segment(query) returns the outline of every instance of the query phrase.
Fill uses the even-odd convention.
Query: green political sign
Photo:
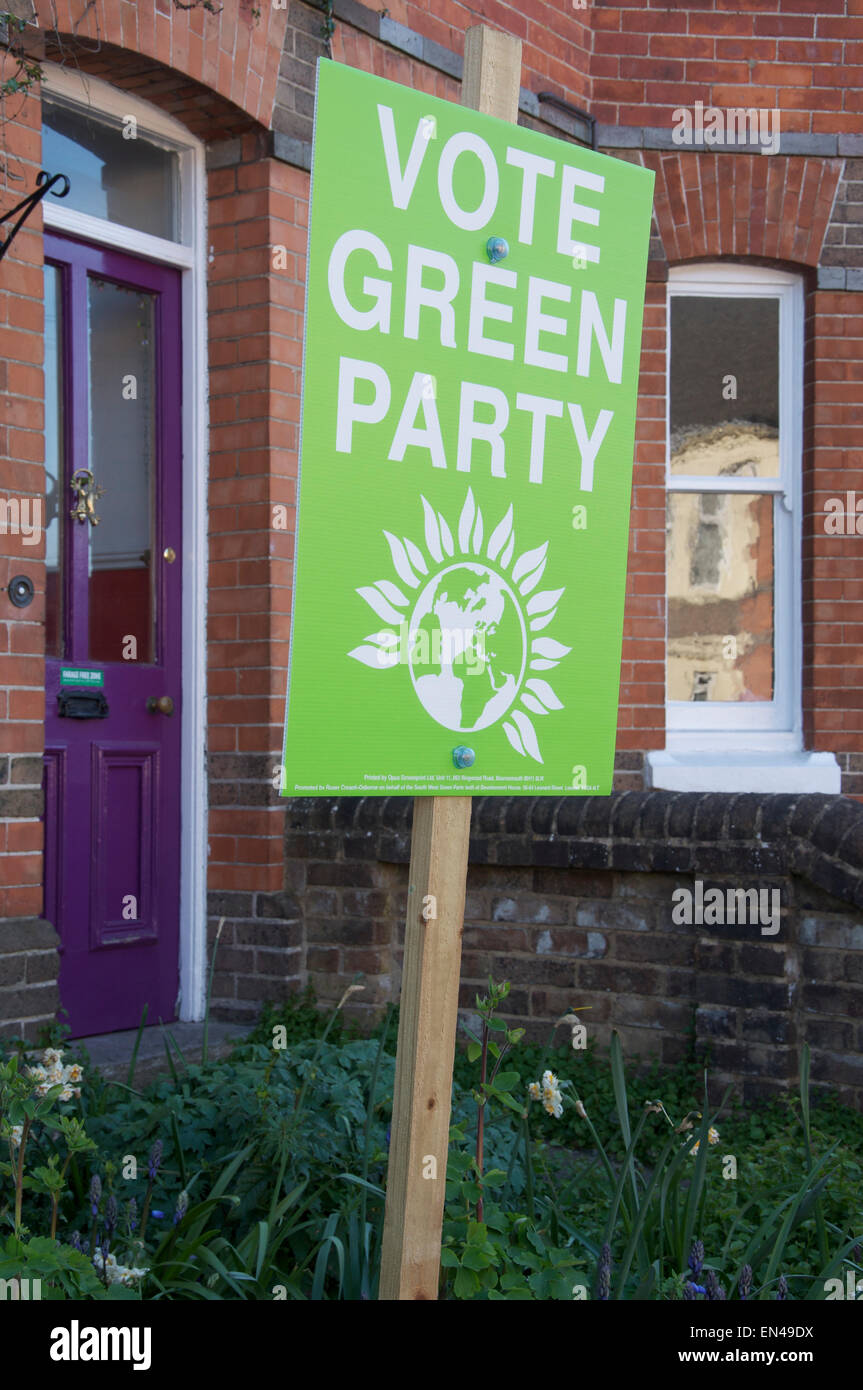
[[[313,164],[295,584],[282,787],[284,795],[607,794],[612,786],[636,400],[653,174],[643,168],[492,118],[324,59],[319,64]]]

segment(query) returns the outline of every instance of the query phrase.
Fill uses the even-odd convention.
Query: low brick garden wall
[[[692,1042],[710,1049],[713,1081],[737,1083],[746,1099],[767,1096],[795,1084],[802,1043],[811,1045],[813,1082],[855,1105],[863,1100],[863,807],[842,797],[622,791],[608,798],[478,799],[474,802],[463,950],[461,1006],[468,1015],[489,974],[512,981],[508,1017],[539,1040],[572,1005],[591,1005],[582,1018],[601,1047],[617,1028],[627,1056],[675,1062]],[[285,893],[248,906],[224,927],[217,973],[216,1016],[250,1018],[262,999],[284,997],[310,979],[321,999],[335,1000],[360,971],[366,987],[353,1012],[374,1016],[399,992],[412,810],[411,799],[299,800],[288,804]],[[708,925],[675,920],[675,890],[696,887],[779,891],[778,931],[751,924]],[[231,894],[214,896],[212,911],[231,917]]]

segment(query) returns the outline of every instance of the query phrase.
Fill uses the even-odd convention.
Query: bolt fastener
[[[506,258],[509,253],[509,247],[507,241],[501,237],[493,236],[488,239],[486,248],[488,257],[491,263],[496,263]]]
[[[472,766],[475,761],[475,753],[473,749],[465,746],[458,746],[453,751],[453,759],[454,763],[457,768],[466,768]]]

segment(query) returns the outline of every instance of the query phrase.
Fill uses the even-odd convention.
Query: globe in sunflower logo
[[[533,718],[565,708],[548,681],[537,673],[551,671],[572,650],[548,636],[536,636],[553,622],[564,589],[539,590],[546,566],[548,542],[516,556],[512,505],[490,535],[484,549],[483,515],[469,490],[454,535],[444,517],[422,496],[425,547],[384,530],[398,583],[386,578],[356,590],[379,618],[393,626],[371,634],[348,655],[372,669],[386,670],[406,665],[416,697],[430,717],[445,728],[465,735],[501,722],[504,734],[517,753],[543,763]]]

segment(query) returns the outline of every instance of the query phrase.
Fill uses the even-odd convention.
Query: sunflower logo
[[[384,530],[398,583],[386,578],[356,590],[378,617],[392,627],[371,634],[348,655],[372,669],[385,670],[407,666],[415,694],[428,715],[445,728],[461,733],[478,731],[501,721],[505,736],[518,754],[543,763],[533,717],[565,708],[548,681],[537,673],[551,671],[572,650],[548,636],[535,636],[553,623],[564,589],[537,591],[545,571],[548,541],[516,557],[512,505],[489,536],[484,550],[484,520],[469,488],[456,528],[456,538],[443,516],[422,496],[425,547]]]

